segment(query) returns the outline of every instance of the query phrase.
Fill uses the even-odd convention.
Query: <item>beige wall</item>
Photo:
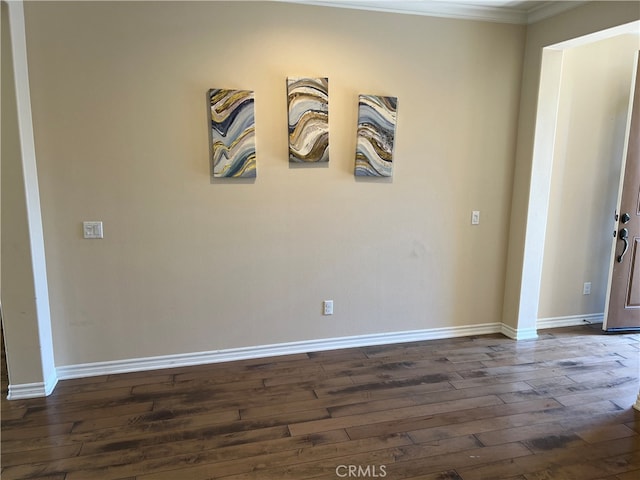
[[[522,87],[521,91],[510,222],[504,305],[502,319],[505,324],[518,329],[535,331],[538,314],[538,304],[540,293],[546,222],[546,207],[539,208],[540,204],[547,201],[549,190],[546,167],[534,160],[534,141],[543,47],[634,21],[640,19],[640,8],[636,2],[603,1],[587,3],[561,14],[528,26],[524,58]],[[529,210],[530,204],[536,207]]]
[[[590,4],[527,28],[521,26],[266,3],[42,3],[28,2],[25,6],[31,89],[57,366],[111,360],[375,333],[504,322],[518,328],[535,110],[542,46],[639,18],[637,6],[625,1]],[[212,87],[255,89],[259,172],[255,183],[209,182],[206,90]],[[327,75],[330,80],[331,161],[328,168],[292,169],[287,163],[285,78],[289,75]],[[352,175],[358,93],[396,95],[399,101],[395,172],[392,182],[355,181]],[[82,220],[104,220],[105,240],[82,240]],[[321,301],[335,300],[335,316],[321,316]],[[482,224],[471,228],[470,212],[482,211]]]
[[[635,56],[640,47],[639,35],[625,35],[566,50],[564,54],[555,152],[552,174],[539,311],[540,318],[603,313],[609,269],[612,235],[614,229],[613,214],[616,207],[632,76]],[[583,282],[592,282],[592,295],[583,295]]]
[[[501,316],[516,123],[525,28],[520,26],[274,4],[164,3],[28,3],[25,8],[32,98],[48,267],[56,363],[62,365],[354,335],[498,322]],[[258,177],[255,183],[209,182],[205,91],[212,87],[255,89],[258,151]],[[289,75],[327,75],[330,80],[330,167],[292,170],[287,163],[285,78]],[[352,176],[358,93],[394,94],[400,101],[393,182],[355,181]],[[82,220],[103,220],[105,240],[82,240]],[[322,299],[335,300],[335,315],[321,316]],[[470,212],[481,209],[482,225],[470,226]]]

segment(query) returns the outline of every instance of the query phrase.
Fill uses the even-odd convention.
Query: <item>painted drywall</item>
[[[640,47],[640,35],[624,35],[590,44],[564,50],[555,151],[552,172],[539,310],[539,317],[543,318],[602,313],[604,308],[614,222],[613,215],[617,201],[625,133],[635,56]],[[583,282],[591,282],[591,295],[583,295]]]
[[[304,340],[496,322],[501,315],[517,118],[525,27],[519,26],[269,3],[127,3],[27,3],[25,7],[30,76],[56,359],[58,366]],[[214,86],[255,90],[258,176],[254,183],[209,181],[206,91]],[[328,76],[330,84],[330,160],[328,168],[291,168],[287,162],[286,77],[291,75]],[[353,174],[358,93],[398,96],[398,121],[393,181],[355,181]],[[103,220],[104,240],[81,239],[82,220]],[[335,300],[334,316],[321,316],[323,299]],[[481,225],[470,226],[471,210],[481,210]]]
[[[543,48],[564,41],[638,20],[640,16],[640,5],[636,2],[589,2],[566,12],[528,26],[524,60],[514,173],[513,194],[510,220],[504,305],[502,317],[503,323],[517,330],[535,331],[538,318],[538,303],[540,295],[549,188],[549,172],[542,161],[535,160],[534,143]]]

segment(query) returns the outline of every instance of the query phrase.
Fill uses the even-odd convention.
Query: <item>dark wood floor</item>
[[[365,478],[428,480],[480,479],[539,480],[564,479],[640,479],[640,412],[631,409],[639,390],[639,335],[604,335],[593,325],[541,331],[539,340],[515,342],[500,335],[492,335],[296,355],[267,359],[62,381],[50,398],[10,402],[2,398],[1,479],[93,480],[193,480],[223,478],[227,480],[283,480]]]

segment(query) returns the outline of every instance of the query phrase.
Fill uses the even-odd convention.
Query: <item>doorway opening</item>
[[[524,259],[525,265],[533,274],[523,279],[522,291],[539,292],[535,308],[537,329],[602,322],[607,286],[615,205],[617,200],[634,59],[640,40],[640,21],[628,24],[547,47],[543,51],[535,135],[526,245]],[[602,88],[609,85],[619,93],[616,98],[589,94],[589,87]],[[628,53],[628,60],[619,60],[606,53],[622,49]],[[588,58],[595,59],[594,51],[603,63],[589,65]],[[623,76],[628,85],[615,84]],[[625,67],[628,73],[620,73]]]

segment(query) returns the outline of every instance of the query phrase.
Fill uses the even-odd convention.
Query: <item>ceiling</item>
[[[578,6],[586,1],[576,0],[563,1],[515,0],[279,0],[296,3],[367,10],[442,17],[470,19],[505,23],[528,24],[541,20]]]

